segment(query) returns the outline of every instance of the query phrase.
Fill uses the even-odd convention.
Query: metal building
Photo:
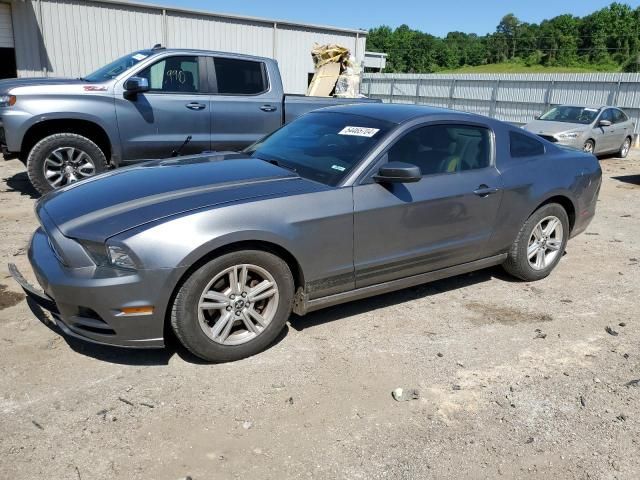
[[[88,73],[124,54],[159,43],[170,48],[193,48],[251,54],[278,59],[286,91],[292,93],[305,93],[313,67],[310,52],[314,43],[338,43],[348,48],[360,63],[364,59],[366,31],[259,18],[222,14],[145,4],[121,0],[0,0],[0,68],[13,69],[13,76],[24,77],[37,76],[78,77]]]

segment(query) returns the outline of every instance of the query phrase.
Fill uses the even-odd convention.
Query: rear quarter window
[[[526,135],[516,132],[511,131],[509,134],[510,142],[510,153],[512,158],[522,158],[543,155],[545,152],[545,147],[543,143]]]

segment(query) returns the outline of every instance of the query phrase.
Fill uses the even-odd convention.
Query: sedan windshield
[[[334,112],[314,112],[303,116],[247,148],[244,153],[295,171],[301,176],[331,186],[336,186],[395,125],[393,123],[357,115]]]
[[[153,53],[151,50],[142,50],[124,56],[104,66],[92,73],[81,79],[90,82],[103,82],[111,80],[134,66],[138,63],[146,58]]]
[[[598,108],[594,108],[571,106],[559,106],[553,108],[540,117],[539,120],[583,124],[590,124],[594,121],[600,110]]]

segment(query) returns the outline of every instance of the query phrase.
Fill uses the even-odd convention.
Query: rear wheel
[[[594,153],[595,147],[595,143],[594,141],[590,139],[585,142],[583,146],[583,151],[587,153]]]
[[[275,255],[263,251],[248,250],[229,253],[217,258],[199,268],[184,282],[175,299],[171,316],[171,324],[176,335],[182,344],[195,355],[203,359],[214,362],[234,361],[256,354],[270,345],[284,326],[291,312],[294,289],[293,277],[286,263]]]
[[[80,135],[69,133],[61,133],[48,136],[38,142],[31,150],[27,158],[27,169],[29,178],[32,184],[41,195],[56,189],[103,172],[107,170],[107,160],[102,150],[93,142],[87,138]]]
[[[626,158],[628,154],[631,147],[631,139],[630,137],[626,137],[624,141],[619,150],[618,155],[619,158]]]
[[[510,250],[507,259],[503,265],[506,271],[514,276],[526,281],[532,281],[542,279],[549,275],[559,262],[565,250],[570,231],[568,215],[561,205],[553,203],[543,206],[533,213],[524,224]]]

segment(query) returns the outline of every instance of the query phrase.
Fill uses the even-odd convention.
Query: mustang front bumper
[[[44,231],[40,228],[34,234],[29,249],[29,260],[44,293],[30,285],[14,265],[9,265],[10,274],[21,285],[27,296],[52,314],[57,324],[66,334],[96,343],[128,347],[157,348],[164,346],[164,316],[171,291],[172,279],[177,272],[173,269],[142,270],[130,272],[114,268],[98,267],[69,268],[63,265],[55,254]],[[147,313],[127,313],[127,309],[133,309],[146,307]]]

